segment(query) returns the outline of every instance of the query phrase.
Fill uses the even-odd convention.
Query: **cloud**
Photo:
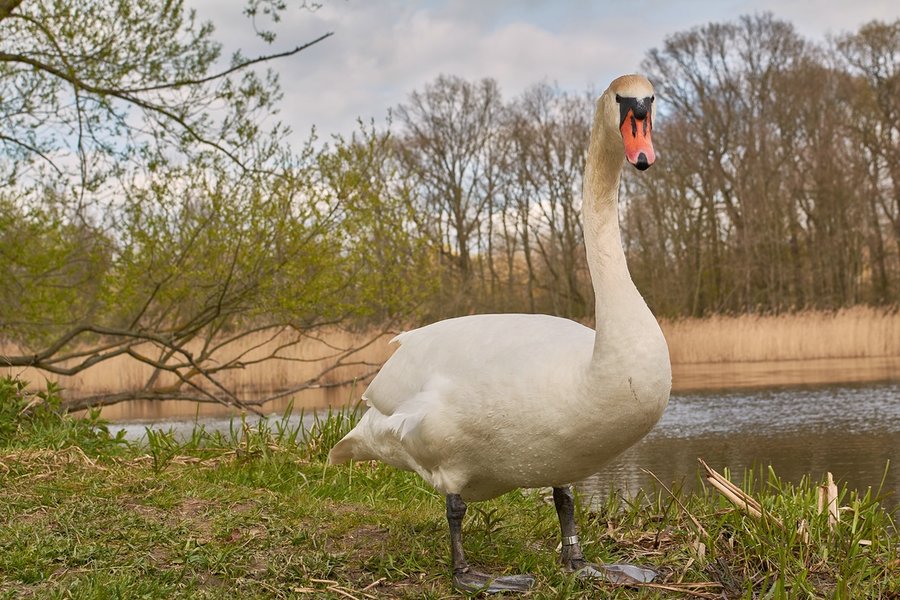
[[[886,20],[900,17],[896,2],[858,0],[851,4],[837,0],[813,3],[808,0],[706,1],[679,3],[656,0],[634,0],[628,4],[586,1],[556,2],[544,0],[474,2],[459,0],[403,1],[327,0],[317,12],[290,8],[277,28],[277,48],[303,43],[331,30],[336,35],[316,46],[272,66],[280,73],[285,94],[279,117],[293,127],[297,141],[304,139],[314,124],[322,135],[353,132],[357,118],[383,120],[389,109],[442,73],[471,78],[494,77],[507,98],[515,95],[533,83],[547,80],[569,90],[602,89],[614,76],[637,70],[647,51],[662,44],[664,36],[712,21],[723,21],[768,10],[794,23],[803,36],[824,39],[826,33],[854,29],[874,17]],[[194,0],[200,18],[212,20],[228,51],[241,48],[247,53],[271,50],[253,38],[251,24],[235,9],[224,13],[223,4],[212,0]]]

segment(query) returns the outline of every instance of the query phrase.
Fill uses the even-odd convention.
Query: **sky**
[[[294,56],[270,64],[280,76],[284,94],[278,119],[290,125],[298,142],[306,138],[314,125],[322,139],[334,134],[350,135],[360,118],[382,124],[390,108],[406,100],[413,90],[420,90],[440,74],[457,75],[471,80],[486,77],[496,78],[506,99],[517,95],[532,84],[543,81],[571,90],[602,89],[616,76],[637,71],[648,50],[661,46],[668,35],[712,22],[731,21],[742,15],[771,11],[776,17],[792,22],[799,33],[810,40],[824,41],[828,36],[853,31],[873,18],[891,22],[900,17],[900,3],[895,0],[755,0],[700,0],[685,2],[650,0],[614,1],[562,0],[317,0],[322,6],[315,10],[301,9],[302,0],[290,0],[280,22],[272,27],[278,38],[269,46],[255,37],[251,22],[242,14],[243,0],[188,0],[200,19],[212,21],[216,28],[215,38],[223,43],[226,56],[239,48],[246,55],[283,51],[332,31],[334,36]]]

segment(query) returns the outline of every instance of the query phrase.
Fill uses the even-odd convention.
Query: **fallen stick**
[[[338,586],[329,586],[327,589],[330,591],[337,593],[343,596],[352,600],[359,600],[357,597],[344,590],[344,589]]]
[[[706,480],[733,504],[737,507],[742,509],[754,518],[763,519],[763,513],[762,506],[751,496],[746,493],[726,478],[710,467],[701,457],[697,459],[706,472]],[[766,515],[765,518],[769,519],[780,527],[784,528],[783,522],[770,515]]]
[[[721,594],[716,594],[699,591],[704,588],[708,589],[714,587],[722,587],[721,584],[711,583],[691,584],[670,584],[640,583],[634,584],[635,587],[656,589],[663,590],[685,594],[694,597],[712,600],[715,600],[722,597]]]
[[[370,589],[379,585],[386,580],[386,577],[382,577],[374,581],[365,587],[364,587],[362,591],[367,591]]]

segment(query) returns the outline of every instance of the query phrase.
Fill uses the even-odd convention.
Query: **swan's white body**
[[[572,321],[544,315],[499,314],[470,316],[446,320],[395,337],[400,346],[362,395],[370,408],[355,428],[331,450],[330,462],[375,459],[416,472],[443,494],[460,494],[464,500],[486,500],[519,487],[563,486],[590,475],[649,432],[660,417],[668,401],[672,378],[667,347],[659,326],[630,279],[620,239],[617,208],[619,177],[623,161],[621,137],[617,141],[615,93],[624,89],[636,97],[648,96],[645,79],[629,76],[616,80],[598,101],[586,171],[584,196],[585,242],[596,298],[597,332]]]

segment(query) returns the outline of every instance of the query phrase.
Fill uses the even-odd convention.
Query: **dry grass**
[[[738,316],[717,316],[701,319],[680,319],[661,323],[669,345],[673,364],[806,360],[829,358],[863,358],[900,356],[900,311],[859,306],[834,312],[811,311],[775,316],[744,315]]]
[[[661,323],[669,344],[674,370],[675,389],[694,389],[708,387],[741,387],[761,385],[879,380],[896,376],[900,359],[900,311],[859,307],[833,312],[809,311],[781,316],[717,316],[704,319],[680,319]],[[332,330],[319,341],[309,339],[279,353],[283,358],[256,364],[221,375],[222,382],[243,394],[270,394],[299,386],[328,368],[341,349],[362,345],[378,333]],[[320,382],[326,384],[360,378],[359,384],[313,389],[264,405],[266,411],[281,411],[292,401],[295,407],[319,407],[354,403],[374,365],[382,364],[391,354],[390,334],[385,334],[348,360],[357,363],[329,372]],[[148,366],[123,356],[98,365],[72,377],[47,377],[73,393],[89,395],[141,388],[152,372]],[[222,407],[211,405],[197,407],[193,402],[147,401],[105,408],[105,418],[153,419],[173,416],[222,414]],[[284,338],[269,340],[261,335],[248,336],[228,352],[233,354],[255,348],[244,358],[249,362],[272,351]],[[32,382],[43,382],[46,375],[26,369],[0,370],[0,374],[10,372]],[[171,384],[172,380],[162,380],[159,385]]]

